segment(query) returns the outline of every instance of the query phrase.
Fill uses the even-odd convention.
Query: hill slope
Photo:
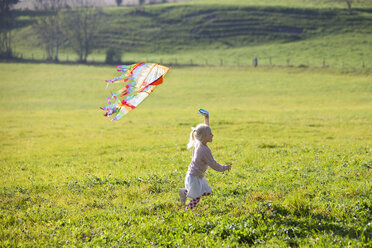
[[[351,16],[346,9],[270,7],[234,6],[202,4],[171,4],[151,6],[140,8],[105,8],[102,13],[100,22],[102,29],[95,38],[97,53],[103,53],[107,48],[112,47],[128,53],[173,54],[182,50],[187,51],[192,50],[197,51],[206,50],[241,48],[277,44],[286,44],[294,42],[316,39],[326,36],[332,40],[333,36],[345,35],[347,37],[362,36],[362,40],[357,49],[368,50],[363,47],[372,47],[368,37],[372,34],[372,8],[355,9]],[[18,12],[18,20],[23,23],[16,33],[17,47],[20,51],[33,49],[42,46],[36,38],[31,26],[32,20],[30,16],[36,12]],[[68,49],[67,42],[64,49]],[[349,42],[346,41],[341,47]],[[318,53],[314,49],[314,54]]]

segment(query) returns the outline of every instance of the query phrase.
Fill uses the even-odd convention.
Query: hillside
[[[352,38],[358,36],[355,55],[361,59],[371,57],[364,53],[372,47],[371,38],[372,32],[372,8],[355,8],[351,16],[346,9],[336,8],[306,8],[275,6],[240,6],[208,4],[202,4],[198,1],[187,4],[167,4],[147,6],[141,8],[117,7],[103,9],[100,19],[101,30],[94,39],[96,44],[96,54],[103,54],[107,48],[112,47],[124,52],[124,54],[132,53],[151,54],[172,54],[184,51],[191,51],[238,49],[277,44],[277,45],[292,44],[319,39],[326,36],[332,44],[334,37],[350,40],[338,45],[346,48]],[[16,26],[15,37],[17,50],[28,55],[31,50],[35,55],[42,45],[36,38],[34,32],[31,28],[32,20],[32,15],[38,16],[46,13],[36,12],[19,11]],[[68,42],[64,46],[64,50],[68,52]],[[312,54],[318,54],[315,49]]]
[[[156,50],[169,51],[186,48],[220,47],[225,48],[250,46],[259,44],[277,42],[291,42],[325,35],[349,32],[365,32],[372,33],[372,9],[360,9],[350,16],[345,10],[303,9],[276,7],[255,7],[201,6],[190,6],[186,5],[177,7],[159,7],[147,8],[140,11],[127,11],[107,10],[105,19],[108,24],[98,38],[101,47],[109,45],[132,50],[146,50],[151,52]],[[99,37],[106,37],[101,40]]]

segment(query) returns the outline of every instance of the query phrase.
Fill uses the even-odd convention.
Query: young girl
[[[210,167],[215,170],[221,172],[232,169],[230,165],[221,165],[215,161],[210,150],[206,144],[213,141],[213,135],[209,126],[209,115],[204,113],[205,124],[200,124],[193,128],[190,134],[190,139],[188,145],[188,149],[193,148],[192,160],[190,164],[185,178],[185,188],[179,189],[179,194],[181,203],[185,204],[187,197],[192,199],[187,206],[186,209],[193,209],[197,205],[200,200],[201,196],[207,196],[211,194],[212,189],[208,184],[205,178],[205,171]]]

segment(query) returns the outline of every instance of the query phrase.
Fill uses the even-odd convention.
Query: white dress
[[[212,190],[205,178],[206,177],[201,178],[198,176],[192,176],[187,173],[185,179],[185,187],[188,192],[187,195],[188,198],[192,198],[193,199],[199,197],[200,197],[205,193],[210,193],[213,191]]]

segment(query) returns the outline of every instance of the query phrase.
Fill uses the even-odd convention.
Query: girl
[[[201,196],[207,196],[211,194],[212,189],[208,184],[204,176],[208,166],[217,171],[223,172],[223,171],[232,169],[230,165],[221,165],[215,161],[210,150],[206,144],[213,141],[213,135],[209,126],[209,115],[204,113],[205,124],[200,124],[193,128],[190,134],[190,139],[188,145],[188,149],[194,148],[193,149],[192,161],[189,165],[187,173],[185,179],[185,188],[179,189],[179,194],[181,203],[185,204],[187,197],[192,199],[187,206],[186,209],[193,209],[197,205],[200,200]]]

